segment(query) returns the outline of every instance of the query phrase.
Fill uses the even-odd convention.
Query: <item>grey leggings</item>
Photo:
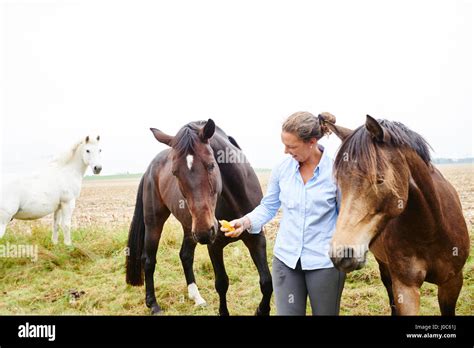
[[[311,270],[302,270],[300,261],[299,260],[295,269],[290,268],[277,258],[273,257],[272,275],[277,311],[277,315],[306,315],[306,309],[307,297],[309,296],[313,315],[339,315],[340,300],[345,280],[345,273],[334,268],[330,268]]]

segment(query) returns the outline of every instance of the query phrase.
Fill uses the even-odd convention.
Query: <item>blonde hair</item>
[[[320,139],[326,134],[330,134],[328,127],[323,124],[321,124],[320,120],[326,121],[335,124],[336,120],[335,116],[331,115],[332,114],[326,112],[321,114],[317,117],[310,113],[305,111],[301,111],[291,114],[282,125],[282,131],[294,134],[300,139],[305,142],[309,142],[313,138]]]

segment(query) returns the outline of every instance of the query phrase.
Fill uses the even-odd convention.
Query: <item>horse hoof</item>
[[[255,316],[269,316],[270,314],[270,310],[267,310],[263,311],[258,307],[255,312]]]
[[[158,316],[163,314],[163,313],[162,309],[158,306],[153,306],[151,309],[151,315],[154,316]]]
[[[206,301],[201,301],[203,302],[196,302],[195,305],[197,307],[207,307],[207,305],[208,305]]]

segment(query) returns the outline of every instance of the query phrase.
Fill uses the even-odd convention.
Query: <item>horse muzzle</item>
[[[360,260],[356,258],[351,258],[345,257],[343,258],[331,258],[331,260],[337,269],[346,273],[349,273],[355,270],[357,270],[363,268],[366,262],[365,260],[360,261]]]
[[[331,260],[336,268],[341,271],[348,273],[360,269],[364,267],[366,262],[366,255],[367,251],[365,251],[357,258],[354,248],[350,247],[343,247],[341,248],[331,248],[329,255]]]
[[[217,235],[217,228],[214,224],[208,231],[198,232],[192,232],[192,236],[194,240],[198,243],[203,244],[212,244],[214,241]]]
[[[102,166],[98,165],[97,165],[93,167],[93,173],[97,175],[98,173],[99,175],[102,169]]]

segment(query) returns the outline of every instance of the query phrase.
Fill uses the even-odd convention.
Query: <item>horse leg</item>
[[[53,225],[52,242],[53,244],[57,244],[58,242],[58,234],[59,226],[61,222],[61,208],[59,208],[54,212],[53,221]]]
[[[260,281],[260,288],[262,295],[262,299],[256,310],[255,315],[270,315],[270,304],[271,296],[273,291],[271,274],[268,266],[266,250],[266,240],[264,235],[260,234],[253,235],[247,234],[243,240],[249,251],[252,259],[258,270]]]
[[[154,283],[154,274],[156,263],[156,256],[161,235],[164,223],[169,215],[168,211],[168,216],[164,217],[160,216],[160,221],[157,222],[155,226],[152,226],[145,224],[144,257],[145,288],[146,294],[145,301],[148,308],[151,308],[151,315],[158,315],[162,310],[158,304],[156,299]]]
[[[71,224],[72,214],[75,207],[75,200],[71,200],[70,202],[64,203],[61,204],[61,223],[64,236],[64,244],[68,246],[72,246],[71,235]]]
[[[418,315],[420,304],[420,286],[416,285],[408,285],[395,278],[392,277],[392,285],[395,304],[396,310],[396,315]]]
[[[193,270],[193,265],[195,248],[197,243],[192,239],[190,232],[183,228],[184,234],[183,242],[180,251],[180,257],[182,264],[188,288],[188,296],[190,299],[195,301],[195,305],[200,306],[206,305],[206,301],[202,298],[200,294],[197,286],[195,282],[195,278]]]
[[[9,222],[12,220],[13,216],[13,215],[4,210],[0,208],[0,237],[1,239],[4,235],[6,231],[6,228]]]
[[[0,216],[0,237],[1,239],[4,235],[6,231],[6,227],[8,223],[10,220],[4,217],[5,216]]]
[[[455,314],[456,303],[463,284],[463,277],[462,271],[457,274],[449,281],[438,286],[438,300],[440,308],[441,315],[446,316],[454,316]]]
[[[4,236],[6,229],[7,224],[2,221],[0,223],[0,238],[2,238]]]
[[[213,267],[215,275],[215,288],[219,295],[220,302],[219,307],[219,315],[224,316],[228,316],[229,314],[226,301],[226,295],[229,285],[229,279],[226,272],[223,257],[223,251],[224,245],[214,243],[207,246],[209,254]]]
[[[384,285],[388,294],[389,299],[389,303],[391,310],[391,314],[392,316],[396,315],[396,307],[394,302],[394,298],[392,286],[392,282],[389,270],[387,266],[381,262],[377,260],[378,263],[382,282]]]

